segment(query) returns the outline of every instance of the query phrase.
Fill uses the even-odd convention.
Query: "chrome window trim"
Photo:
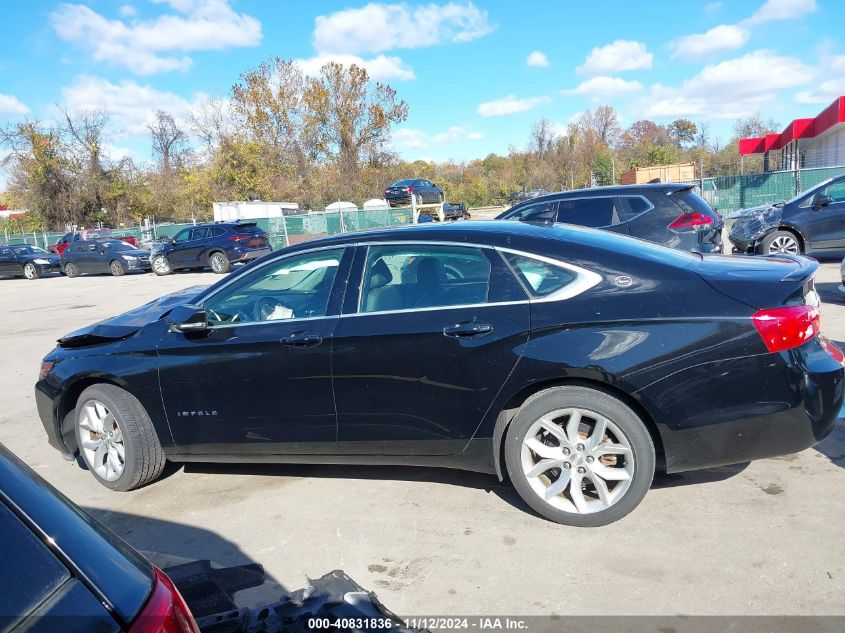
[[[334,250],[338,249],[344,251],[351,246],[356,246],[356,244],[335,244],[297,251],[272,258],[257,266],[254,270],[246,274],[251,274],[268,266],[292,257],[328,250]],[[257,321],[255,322],[232,323],[228,324],[208,325],[209,329],[216,329],[234,327],[244,327],[252,325],[265,325],[274,321]],[[236,282],[239,278],[233,278],[224,283],[211,294],[203,298],[199,305],[206,309],[206,302],[213,298],[232,284]],[[282,319],[275,321],[279,323],[290,323],[320,319],[331,318],[336,318],[340,315],[323,315],[312,317],[294,317],[290,319]],[[343,258],[343,254],[341,254],[341,262]]]
[[[493,250],[499,253],[506,252],[558,266],[576,273],[576,280],[557,291],[546,296],[535,297],[529,295],[527,299],[514,301],[466,304],[367,312],[361,312],[362,288],[365,270],[362,268],[357,301],[358,310],[353,313],[340,314],[339,318],[344,318],[432,311],[437,310],[452,310],[498,306],[519,305],[560,301],[574,297],[598,285],[604,279],[598,273],[552,258],[511,248],[465,242],[413,240],[401,240],[399,241],[379,241],[359,242],[355,246],[390,245],[436,245],[470,247]],[[517,284],[523,285],[517,276]],[[510,267],[505,259],[504,263]]]

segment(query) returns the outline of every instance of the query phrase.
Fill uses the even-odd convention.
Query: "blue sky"
[[[272,56],[297,59],[308,73],[330,58],[364,64],[374,76],[392,84],[410,105],[409,119],[394,133],[394,148],[407,158],[467,160],[525,145],[532,122],[545,116],[562,129],[582,111],[607,102],[617,108],[624,125],[645,117],[665,123],[681,116],[709,124],[713,137],[727,141],[734,118],[756,111],[785,125],[794,117],[813,116],[845,90],[845,43],[841,36],[845,4],[839,0],[773,0],[706,2],[659,1],[636,3],[628,1],[449,2],[413,3],[314,2],[242,0],[97,0],[81,3],[34,0],[6,3],[4,10],[5,36],[0,42],[0,125],[27,117],[48,120],[57,117],[56,103],[75,109],[104,108],[112,112],[113,144],[107,149],[115,157],[126,152],[139,161],[150,160],[150,147],[144,130],[151,114],[159,107],[183,117],[210,95],[224,96],[241,72]]]

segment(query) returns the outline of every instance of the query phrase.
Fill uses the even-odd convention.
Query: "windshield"
[[[48,255],[49,253],[45,250],[39,247],[27,245],[22,245],[20,246],[12,246],[11,248],[16,255],[42,255],[40,254]]]

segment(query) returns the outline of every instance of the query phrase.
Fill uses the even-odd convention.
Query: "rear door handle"
[[[493,332],[493,326],[487,323],[469,322],[460,323],[444,328],[443,333],[445,336],[455,338],[466,338],[484,335]]]
[[[310,331],[297,331],[280,340],[282,344],[289,347],[302,348],[314,347],[322,343],[323,337],[316,332]]]

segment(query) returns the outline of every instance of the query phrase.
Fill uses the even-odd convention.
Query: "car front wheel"
[[[802,253],[800,242],[794,234],[787,231],[778,230],[768,235],[760,242],[760,254],[791,254],[798,255]]]
[[[112,275],[116,277],[124,275],[126,271],[121,263],[117,260],[113,260],[110,264],[110,271]]]
[[[165,465],[165,457],[151,420],[141,404],[133,395],[114,385],[100,384],[89,387],[82,392],[76,406],[76,437],[80,453],[87,467],[99,483],[112,490],[123,491],[132,490],[152,481],[160,475]]]
[[[156,255],[152,260],[151,265],[155,274],[161,276],[170,274],[172,270],[169,260],[165,255]]]
[[[33,263],[28,263],[24,265],[23,271],[25,278],[31,280],[40,278],[40,273],[38,269]]]
[[[505,440],[505,460],[512,483],[524,501],[543,517],[562,524],[584,527],[602,526],[620,519],[632,511],[643,499],[652,482],[655,466],[655,451],[650,435],[640,419],[628,406],[605,392],[581,386],[561,386],[540,392],[526,400],[508,427]]]
[[[212,254],[209,259],[210,266],[213,272],[219,274],[223,274],[229,271],[230,265],[227,257],[222,253],[217,252]]]

